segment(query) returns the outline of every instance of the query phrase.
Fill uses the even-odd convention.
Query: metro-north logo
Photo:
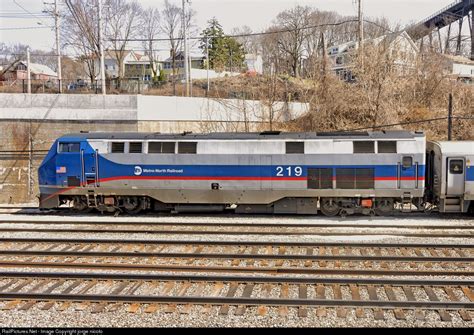
[[[142,174],[142,168],[139,166],[135,166],[134,169],[134,173],[137,177],[138,176]]]

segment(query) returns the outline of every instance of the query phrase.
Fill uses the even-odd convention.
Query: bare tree
[[[182,41],[183,37],[182,20],[182,12],[181,8],[171,3],[167,0],[165,0],[163,9],[161,12],[161,30],[169,40],[170,52],[170,56],[172,63],[172,71],[173,93],[175,96],[176,92],[176,77],[178,73],[177,62],[177,56],[179,51],[183,45]],[[195,35],[195,27],[194,23],[195,11],[190,8],[187,13],[185,22],[189,35]]]
[[[147,41],[143,41],[143,46],[145,53],[149,58],[150,62],[150,67],[153,74],[153,78],[156,78],[158,75],[158,69],[156,66],[159,57],[156,48],[156,43],[154,40],[161,31],[160,22],[160,13],[158,9],[154,8],[149,8],[143,11],[143,16],[142,20],[143,28],[143,36]]]
[[[110,40],[112,48],[111,54],[114,56],[118,66],[118,77],[120,81],[124,76],[124,59],[128,53],[127,46],[130,40],[138,36],[139,33],[142,28],[140,24],[140,18],[143,12],[142,8],[139,3],[134,0],[130,2],[126,0],[109,0],[107,4],[108,12],[106,35]]]
[[[79,59],[84,63],[86,72],[92,82],[94,82],[97,74],[96,61],[100,56],[98,32],[97,0],[93,0],[92,6],[90,2],[86,2],[79,0],[65,0],[68,9],[63,16],[61,34],[61,40],[64,41],[64,45],[71,48],[74,52],[80,55]]]

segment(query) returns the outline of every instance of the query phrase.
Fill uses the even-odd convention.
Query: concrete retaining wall
[[[103,96],[97,95],[12,94],[0,94],[0,203],[21,203],[33,201],[38,193],[37,184],[37,169],[46,153],[55,139],[67,133],[83,131],[134,131],[172,133],[187,131],[200,132],[229,131],[256,131],[264,129],[268,120],[269,108],[257,101],[246,101],[235,99],[216,99],[152,96],[112,95]],[[306,104],[292,103],[278,103],[273,106],[276,121],[285,121],[304,114],[308,108]]]

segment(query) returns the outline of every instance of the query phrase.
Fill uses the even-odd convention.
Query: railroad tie
[[[158,310],[159,306],[159,304],[149,304],[145,310],[144,312],[147,313],[154,313]]]
[[[91,312],[92,313],[99,313],[101,312],[107,307],[108,303],[106,302],[100,302],[102,303],[97,303],[92,305]]]
[[[38,308],[41,310],[49,310],[54,306],[56,302],[54,301],[49,301],[43,304],[43,305]]]
[[[250,283],[245,286],[242,294],[242,298],[250,298],[252,294],[255,284],[251,283]],[[239,305],[235,311],[234,315],[240,316],[244,314],[247,306]]]
[[[378,308],[375,308],[373,309],[374,313],[374,319],[377,320],[383,320],[385,319],[384,312],[382,309]]]
[[[432,288],[428,286],[423,286],[423,288],[430,300],[431,301],[439,301],[439,299]]]
[[[403,310],[399,308],[395,308],[394,311],[394,315],[396,319],[401,320],[406,320],[406,316]]]
[[[408,301],[416,301],[416,298],[415,298],[412,290],[411,287],[407,286],[403,286],[402,288]]]
[[[461,288],[464,294],[468,297],[471,302],[474,302],[474,294],[472,290],[468,287],[466,286],[462,286]]]
[[[378,301],[379,299],[377,295],[376,289],[373,285],[369,285],[368,284],[367,289],[369,295],[369,299],[372,301]]]
[[[232,282],[229,287],[229,289],[226,295],[227,298],[231,298],[235,296],[235,292],[236,293],[239,286],[239,284],[235,282]],[[228,315],[229,310],[229,306],[228,304],[224,304],[219,310],[219,315]]]
[[[18,285],[12,288],[9,292],[12,293],[16,293],[18,292],[26,286],[33,282],[33,279],[28,279],[26,280],[25,280]]]
[[[0,309],[3,310],[11,310],[15,308],[15,307],[21,303],[21,300],[13,300],[8,302],[3,306]]]
[[[303,284],[300,284],[299,287],[299,299],[304,300],[308,299],[307,298],[307,285]],[[299,307],[298,308],[298,316],[301,317],[307,317],[308,313],[308,311],[306,307],[301,306]]]
[[[283,299],[288,299],[289,295],[289,285],[287,284],[284,284],[280,285],[280,298]],[[280,316],[284,316],[283,317],[288,315],[288,307],[286,306],[281,306],[278,308],[278,312]]]
[[[439,310],[438,311],[439,316],[440,314],[441,321],[448,322],[452,321],[452,318],[450,314],[446,310],[442,309],[441,309]]]
[[[19,307],[18,306],[18,310],[26,311],[28,310],[36,304],[38,302],[35,300],[30,300],[32,301],[28,301],[24,303],[24,304]]]
[[[72,304],[72,302],[68,301],[63,302],[60,306],[57,306],[59,307],[55,310],[60,311],[64,311],[68,309]]]
[[[263,291],[262,294],[263,298],[267,298],[269,297],[271,293],[272,287],[269,283],[263,285],[262,290]],[[268,307],[264,305],[260,305],[257,309],[257,314],[261,316],[262,316],[266,315],[268,311]]]
[[[345,308],[341,307],[337,307],[336,310],[336,314],[338,318],[346,318],[347,316],[348,310]]]
[[[467,310],[462,309],[458,311],[459,314],[464,321],[472,321],[472,318],[469,311]]]
[[[414,315],[416,320],[423,321],[425,320],[425,315],[424,311],[423,311],[419,309],[415,309],[415,311]]]
[[[127,310],[128,313],[136,313],[140,307],[142,305],[139,303],[134,303],[130,304]]]

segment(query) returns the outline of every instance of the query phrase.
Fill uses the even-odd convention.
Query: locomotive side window
[[[374,142],[372,141],[356,141],[354,142],[353,143],[353,148],[354,148],[353,152],[356,153],[375,153]]]
[[[129,145],[129,153],[142,153],[142,142],[130,142]]]
[[[179,142],[178,145],[178,153],[181,154],[196,154],[197,152],[197,142]]]
[[[403,168],[411,168],[413,164],[413,158],[409,156],[404,156],[402,160],[402,164]]]
[[[59,152],[62,153],[80,152],[80,143],[59,143]]]
[[[462,160],[451,160],[450,163],[449,170],[451,174],[463,174],[463,167],[464,161]]]
[[[174,154],[175,152],[175,143],[173,142],[149,142],[148,147],[148,153],[157,153],[170,154]]]
[[[286,154],[304,154],[304,142],[286,142]]]
[[[397,153],[397,145],[396,141],[378,141],[378,153]]]
[[[125,149],[125,143],[123,142],[112,142],[111,145],[111,153],[124,153]]]

